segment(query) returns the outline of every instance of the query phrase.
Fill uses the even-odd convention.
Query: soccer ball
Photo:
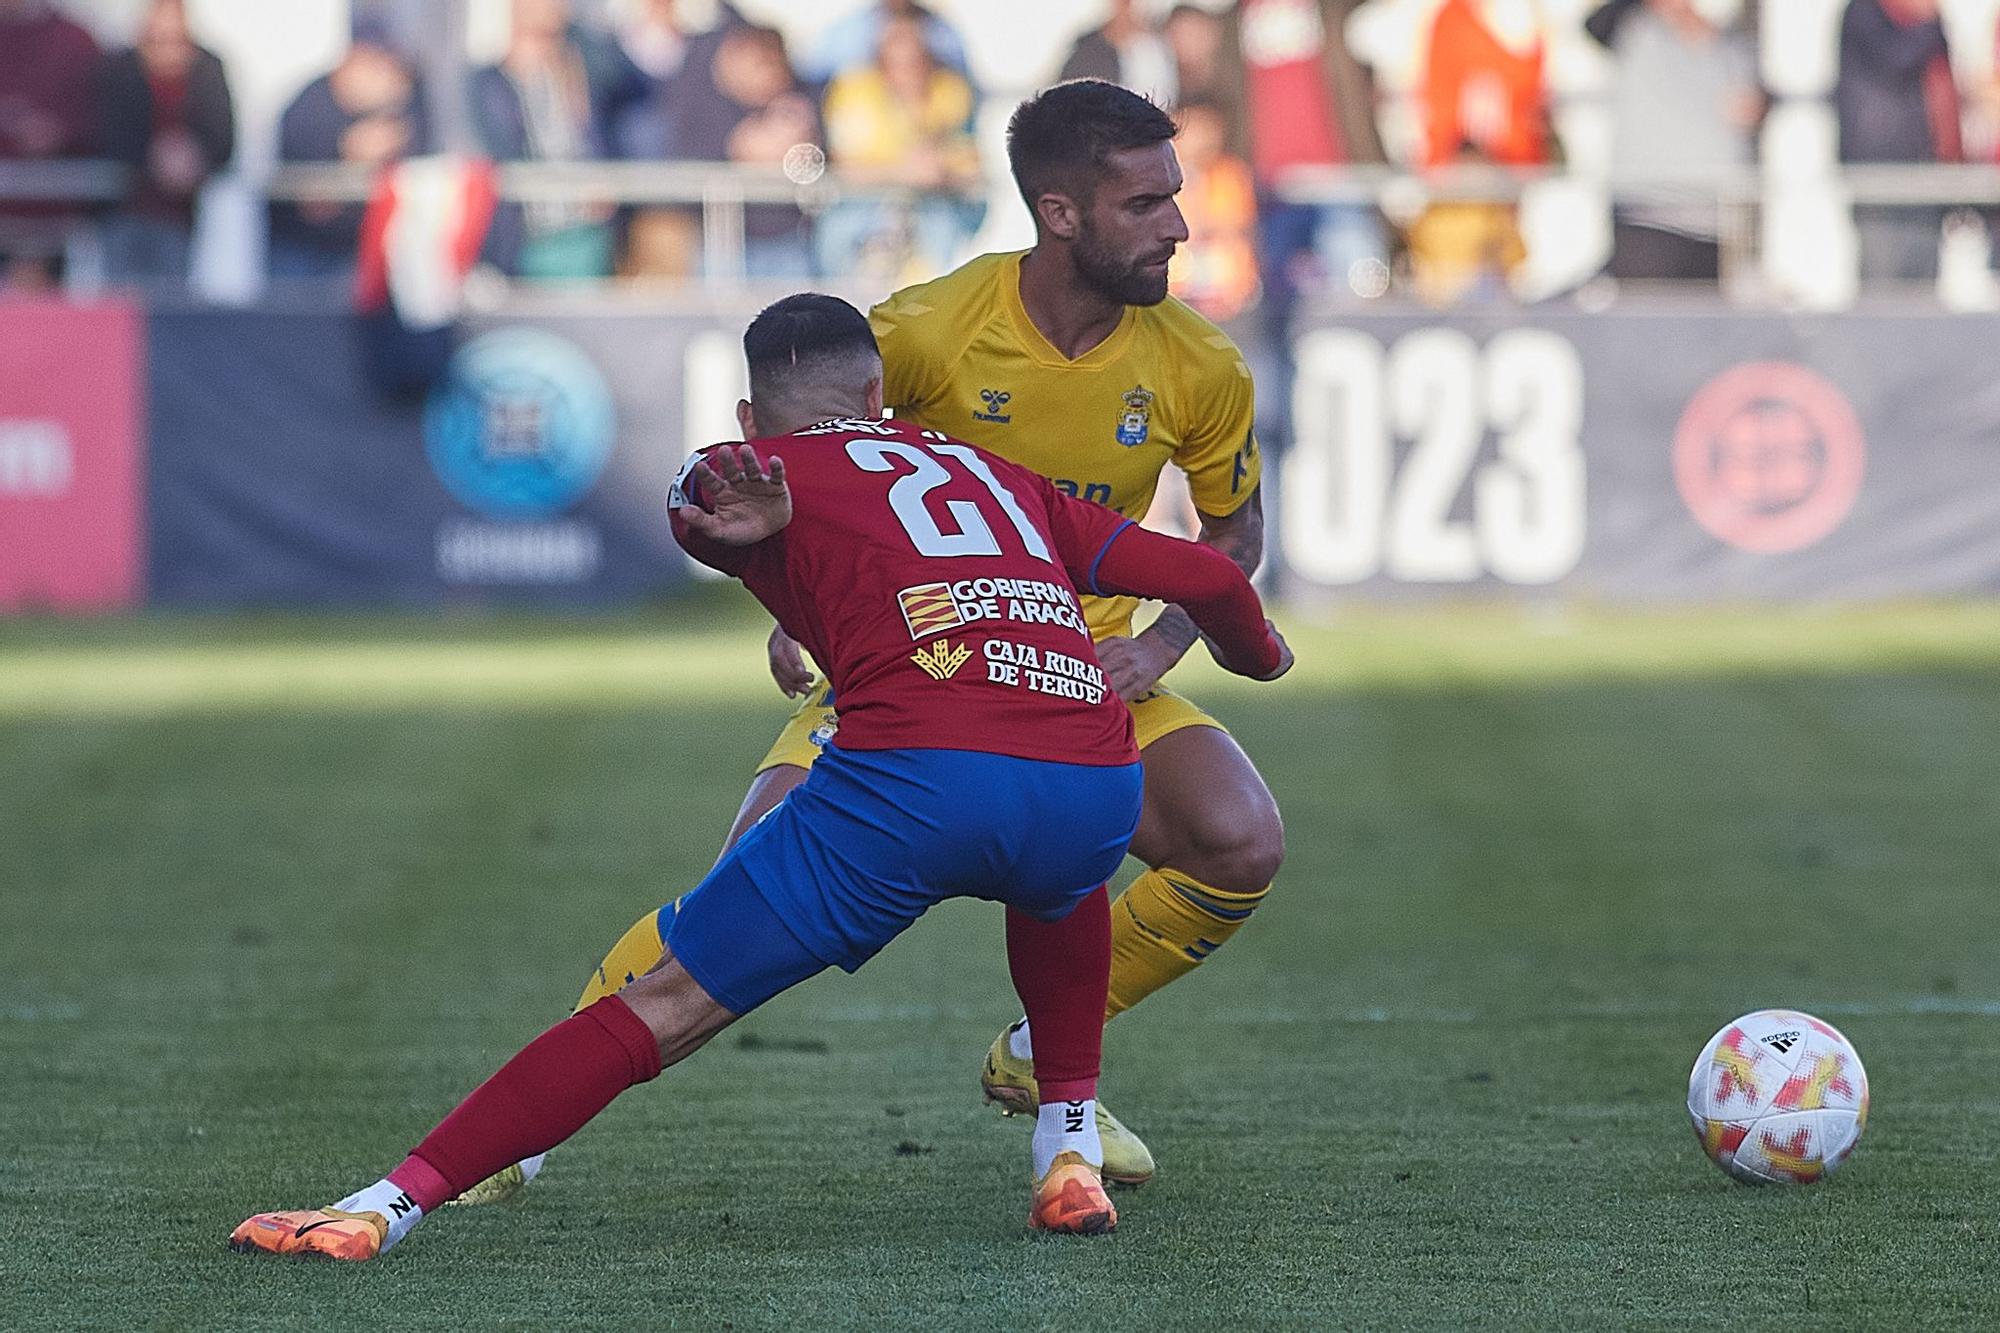
[[[1857,1145],[1868,1118],[1869,1092],[1865,1070],[1852,1044],[1833,1026],[1797,1010],[1759,1010],[1732,1021],[1712,1037],[1696,1060],[1690,1078],[1687,1104],[1695,1132],[1709,1158],[1728,1175],[1748,1183],[1812,1183],[1837,1168]]]

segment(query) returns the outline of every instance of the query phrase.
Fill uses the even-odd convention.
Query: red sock
[[[1043,922],[1010,908],[1005,916],[1010,973],[1030,1023],[1036,1077],[1043,1103],[1094,1099],[1100,1069],[1102,1032],[1111,953],[1111,931],[1108,893],[1101,886],[1060,922]]]
[[[610,995],[548,1030],[517,1054],[450,1113],[388,1178],[428,1212],[507,1166],[561,1144],[627,1089],[657,1077],[661,1071],[660,1050],[650,1030],[620,998]]]

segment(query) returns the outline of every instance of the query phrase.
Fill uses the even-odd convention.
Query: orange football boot
[[[1117,1221],[1116,1209],[1103,1187],[1100,1172],[1076,1152],[1064,1152],[1056,1155],[1047,1173],[1035,1186],[1029,1222],[1030,1229],[1081,1235],[1098,1235],[1113,1231]]]
[[[265,1253],[296,1256],[316,1256],[345,1261],[364,1261],[377,1257],[388,1230],[386,1220],[377,1212],[347,1212],[329,1208],[260,1213],[244,1221],[231,1234],[229,1246],[238,1253]]]

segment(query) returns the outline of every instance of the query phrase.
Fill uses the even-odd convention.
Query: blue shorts
[[[1138,822],[1142,775],[1139,764],[1104,767],[1047,762],[959,750],[846,751],[830,744],[805,781],[742,838],[692,893],[660,911],[661,936],[681,964],[716,1002],[740,1015],[830,965],[853,972],[938,901],[961,895],[999,901],[1043,920],[1059,920],[1115,872]]]

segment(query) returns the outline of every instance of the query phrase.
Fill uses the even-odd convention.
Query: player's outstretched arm
[[[1290,669],[1294,659],[1288,646],[1264,613],[1259,597],[1239,565],[1214,547],[1176,539],[1127,523],[1115,531],[1092,562],[1088,590],[1101,594],[1137,596],[1168,601],[1182,607],[1208,644],[1217,663],[1233,673],[1260,680],[1274,680]]]
[[[782,459],[775,455],[760,461],[752,444],[722,445],[709,450],[691,466],[680,488],[680,501],[674,516],[693,535],[716,544],[736,547],[751,546],[780,532],[792,519],[792,503]]]
[[[1227,556],[1248,577],[1253,577],[1263,560],[1264,530],[1261,495],[1255,491],[1232,513],[1222,517],[1197,510],[1200,530],[1194,540]],[[1133,642],[1147,647],[1144,685],[1148,688],[1181,660],[1201,634],[1190,616],[1181,608],[1170,604]]]
[[[1099,596],[1120,595],[1162,600],[1182,607],[1193,628],[1207,640],[1218,663],[1234,673],[1262,680],[1277,679],[1293,664],[1290,650],[1263,612],[1261,602],[1244,569],[1214,544],[1191,542],[1152,532],[1108,509],[1064,494],[1046,479],[1017,467],[1013,471],[1037,492],[1046,513],[1057,556],[1079,589]]]

